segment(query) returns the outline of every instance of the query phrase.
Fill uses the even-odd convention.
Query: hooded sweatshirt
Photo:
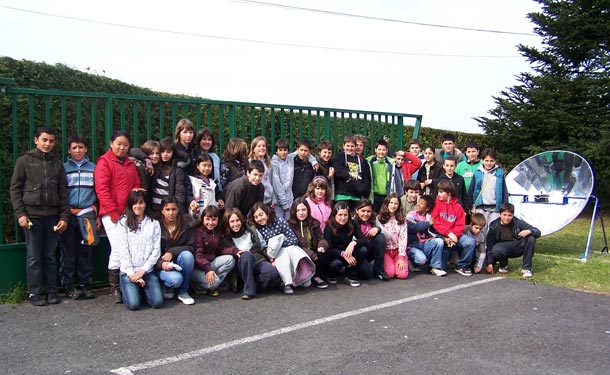
[[[431,212],[431,215],[433,219],[433,227],[436,232],[445,237],[447,237],[449,233],[455,234],[458,238],[463,234],[465,227],[465,213],[457,198],[452,197],[449,202],[441,201],[438,197],[436,200],[435,205]]]

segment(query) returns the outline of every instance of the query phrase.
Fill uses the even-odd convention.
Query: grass
[[[529,282],[556,286],[591,292],[610,294],[610,255],[599,253],[605,245],[600,220],[596,219],[593,238],[587,263],[578,260],[586,247],[591,219],[591,212],[582,215],[560,231],[541,238],[537,242],[533,265],[534,277]],[[521,258],[509,259],[509,272],[506,277],[524,280],[521,276]]]
[[[20,282],[12,289],[5,295],[0,297],[0,304],[16,304],[21,302],[25,300],[27,296],[26,287]]]

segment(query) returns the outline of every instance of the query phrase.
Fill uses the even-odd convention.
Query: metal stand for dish
[[[592,242],[595,220],[598,214],[599,204],[599,200],[596,196],[590,195],[594,200],[594,208],[592,216],[588,239],[585,251],[578,259],[582,262],[587,262],[590,249]],[[608,245],[603,218],[601,211],[600,210],[599,214],[601,226],[604,239],[604,247],[599,253],[608,253]]]

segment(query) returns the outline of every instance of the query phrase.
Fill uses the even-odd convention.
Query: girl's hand
[[[224,210],[224,206],[225,204],[223,200],[219,200],[217,201],[218,207],[218,208],[222,210],[223,208]]]
[[[165,252],[161,258],[163,262],[170,262],[172,259],[172,254],[170,252]]]
[[[407,267],[406,264],[405,260],[399,258],[399,260],[397,262],[397,266],[398,270],[402,271],[403,270]]]
[[[162,269],[165,271],[171,271],[173,270],[173,266],[170,266],[170,262],[166,261],[165,260],[162,264]]]
[[[455,243],[459,242],[458,241],[458,239],[456,235],[452,232],[448,234],[448,237]]]
[[[345,253],[344,255],[344,259],[347,261],[350,266],[355,266],[357,263],[357,259],[352,256]]]
[[[367,232],[366,237],[368,238],[372,238],[378,234],[380,230],[379,228],[375,227],[373,227]]]
[[[189,207],[190,208],[192,212],[197,212],[199,209],[199,205],[197,201],[195,200],[194,200],[190,202]]]
[[[236,256],[239,258],[240,258],[243,253],[247,252],[247,250],[241,250],[237,252]]]
[[[206,273],[206,281],[208,285],[212,285],[214,282],[216,278],[216,275],[214,271],[210,271]]]
[[[328,171],[328,175],[331,180],[334,176],[335,171],[334,167],[329,167]]]
[[[130,281],[133,283],[138,283],[138,280],[142,279],[145,273],[143,270],[140,270],[129,276]]]
[[[344,258],[349,257],[347,256],[352,257],[353,249],[354,251],[356,243],[355,242],[351,242],[346,248],[344,252]]]

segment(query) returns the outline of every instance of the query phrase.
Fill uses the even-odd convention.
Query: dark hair
[[[360,220],[357,211],[358,210],[368,206],[370,206],[372,210],[373,205],[372,203],[369,199],[365,198],[361,198],[356,204],[354,208],[354,218],[359,222]],[[375,213],[373,211],[372,213],[369,222],[374,222],[376,217]]]
[[[289,149],[288,142],[286,139],[280,139],[276,141],[275,145],[275,149],[276,151],[281,148]]]
[[[478,145],[475,141],[468,141],[465,145],[465,150],[469,148],[474,148],[478,151],[480,151],[480,149]]]
[[[311,143],[308,139],[300,139],[297,144],[296,148],[298,149],[299,147],[303,146],[307,148],[311,151],[312,148]]]
[[[221,218],[220,217],[222,216],[218,207],[213,205],[207,205],[203,210],[201,216],[202,220],[205,216]]]
[[[42,126],[37,128],[36,128],[34,136],[37,138],[41,136],[43,134],[41,133],[46,133],[50,135],[56,136],[56,132],[55,129],[47,126]]]
[[[429,149],[433,152],[431,153],[435,153],[436,151],[435,147],[431,145],[428,145],[424,147],[423,150],[424,151],[428,149]]]
[[[495,149],[489,148],[485,148],[480,157],[482,159],[484,159],[489,156],[495,160],[497,160],[496,153]]]
[[[426,203],[427,211],[429,211],[433,209],[435,204],[435,200],[434,199],[431,195],[425,195],[427,194],[420,196],[419,199],[423,199]]]
[[[443,162],[443,165],[445,161],[453,161],[455,166],[457,166],[457,160],[455,156],[451,155],[447,156]]]
[[[117,138],[122,136],[126,138],[131,145],[131,140],[129,132],[125,130],[117,130],[115,131],[114,131],[110,139],[111,143],[112,142]]]
[[[410,140],[408,146],[409,144],[409,148],[412,144],[415,144],[419,146],[421,149],[422,145],[421,147],[421,142],[417,139],[414,138]]]
[[[349,142],[350,143],[354,143],[355,146],[357,140],[355,136],[356,135],[350,134],[347,135],[345,135],[343,143],[344,144]]]
[[[195,130],[195,129],[192,123],[189,119],[185,118],[182,118],[177,122],[174,134],[175,143],[179,143],[180,141],[180,133],[184,130],[189,130],[193,132],[194,134]]]
[[[499,212],[500,214],[504,212],[509,212],[513,214],[514,216],[514,205],[510,203],[503,203],[500,205]]]
[[[267,205],[260,201],[255,203],[249,211],[249,215],[248,224],[254,226],[259,227],[259,225],[255,222],[254,217],[254,213],[259,209],[263,211],[267,216],[267,225],[273,225],[276,219],[275,212]]]
[[[351,220],[349,217],[349,204],[344,201],[336,202],[332,209],[327,225],[331,228],[331,232],[335,237],[337,235],[337,231],[340,226],[336,221],[336,216],[339,210],[344,210],[342,209],[348,210],[348,219],[346,224],[347,228],[347,236],[349,237],[354,234],[354,228]]]
[[[248,173],[252,171],[252,170],[256,170],[259,172],[264,174],[265,170],[265,168],[263,162],[259,160],[252,160],[248,163],[247,167],[247,171]]]
[[[378,146],[382,146],[386,147],[386,150],[388,147],[388,143],[387,141],[383,139],[378,139],[380,140],[377,140],[375,147],[376,149]]]
[[[355,143],[359,142],[358,141],[362,142],[363,146],[366,147],[367,142],[367,138],[362,134],[358,133],[353,135],[355,139]]]
[[[176,238],[179,234],[182,223],[182,219],[181,215],[180,210],[179,211],[180,206],[177,199],[173,196],[164,196],[161,201],[161,209],[159,215],[159,219],[160,225],[165,226],[164,220],[160,219],[163,217],[163,209],[164,209],[166,205],[174,203],[178,209],[177,214],[176,230],[177,228],[178,230],[175,234]],[[171,233],[169,235],[173,237]]]
[[[333,150],[333,145],[330,141],[326,140],[322,140],[318,145],[318,152],[325,149]]]
[[[422,191],[421,190],[421,185],[419,181],[410,179],[412,180],[410,180],[406,181],[405,186],[405,191],[412,190]]]
[[[227,144],[223,152],[222,159],[223,162],[227,163],[235,161],[239,162],[242,165],[246,163],[248,158],[248,145],[243,139],[239,138],[231,138]]]
[[[170,151],[174,152],[175,150],[175,144],[171,138],[170,137],[166,137],[160,141],[160,145],[159,150],[160,152],[165,151]]]
[[[229,226],[229,221],[232,215],[236,215],[239,219],[242,225],[240,232],[237,236],[241,236],[245,232],[246,226],[246,219],[238,208],[227,208],[224,213],[222,218],[223,224],[223,233],[226,235],[232,235],[231,230]]]
[[[80,143],[87,147],[87,145],[83,136],[79,134],[74,134],[69,138],[68,143],[68,148],[70,148],[72,143]]]
[[[453,197],[451,198],[456,198],[457,193],[454,185],[452,181],[448,180],[441,180],[440,182],[439,180],[437,187],[437,191],[441,191],[441,190],[447,193]]]
[[[298,220],[296,216],[297,207],[300,203],[306,206],[307,212],[307,217],[304,221],[311,227],[314,220],[317,220],[311,216],[311,208],[308,203],[306,199],[301,196],[293,201],[293,203],[290,209],[290,216],[288,222],[293,229],[298,225]]]
[[[390,219],[391,215],[389,211],[389,204],[392,198],[397,199],[398,203],[398,208],[394,215],[399,225],[403,225],[405,222],[405,216],[402,209],[402,205],[401,200],[398,194],[394,193],[389,193],[385,198],[382,204],[378,217],[379,221],[383,224],[387,223]]]
[[[211,158],[208,153],[203,152],[194,160],[193,165],[197,171],[197,169],[198,165],[203,162],[207,162],[208,161],[212,163],[212,167],[213,166],[213,162]]]
[[[486,220],[484,215],[480,213],[473,213],[475,214],[471,215],[470,222],[471,226],[473,225],[477,225],[483,227],[486,225]]]
[[[133,205],[139,202],[144,202],[146,205],[146,197],[144,189],[137,189],[132,191],[131,191],[127,198],[126,207],[124,213],[126,225],[130,231],[136,231],[138,227],[138,223],[137,218],[133,210]],[[146,216],[146,212],[144,215]]]
[[[196,146],[200,148],[200,144],[201,140],[205,137],[207,137],[211,138],[211,144],[210,149],[206,152],[214,152],[215,146],[216,145],[215,138],[210,129],[206,127],[202,127],[197,133],[196,140]]]
[[[329,205],[331,204],[331,187],[326,177],[322,176],[316,176],[311,181],[307,188],[306,196],[313,200],[315,199],[315,190],[318,186],[325,189],[325,203]]]
[[[442,140],[443,142],[447,141],[456,142],[456,138],[454,134],[449,133],[442,135]]]

